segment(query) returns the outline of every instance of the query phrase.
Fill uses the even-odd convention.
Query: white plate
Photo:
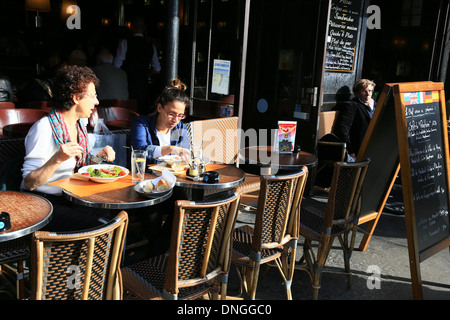
[[[174,161],[178,161],[181,160],[181,157],[177,155],[166,155],[158,158],[157,160],[160,161],[164,162],[170,165],[172,165]],[[206,156],[203,156],[203,160],[205,163],[205,165],[210,163],[210,159]]]
[[[166,169],[165,168],[162,172],[161,176],[153,179],[147,180],[142,181],[135,185],[134,190],[144,197],[153,198],[161,196],[171,191],[175,185],[176,179],[176,177],[170,172]],[[159,180],[162,180],[160,179],[165,179],[169,185],[170,189],[162,192],[157,192],[156,190],[156,186]],[[153,192],[149,193],[150,192],[144,192],[143,190],[143,186],[150,180],[153,185]]]
[[[110,169],[116,167],[118,167],[125,172],[126,172],[126,174],[122,176],[109,178],[93,177],[88,177],[93,181],[99,183],[106,183],[113,182],[128,175],[129,174],[129,170],[127,168],[115,165],[107,164],[100,164],[96,165],[84,166],[77,171],[82,174],[84,173],[88,173],[89,168],[100,169]]]

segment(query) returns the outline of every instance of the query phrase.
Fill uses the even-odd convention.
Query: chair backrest
[[[332,132],[332,131],[336,117],[337,119],[338,111],[323,111],[325,112],[320,112],[319,117],[319,124],[318,133],[317,137],[320,139],[321,138],[325,135]]]
[[[119,107],[127,109],[132,111],[137,112],[137,100],[133,99],[103,99],[99,101],[99,103],[98,107]]]
[[[97,106],[96,108],[98,115],[99,118],[103,118],[105,122],[115,120],[131,120],[139,116],[139,114],[133,111],[124,108],[118,107],[99,107]]]
[[[360,208],[361,190],[366,174],[370,162],[370,158],[364,161],[351,163],[341,162],[335,163],[331,185],[327,204],[326,215],[324,219],[325,228],[330,228],[334,225],[344,225],[350,222],[357,224],[357,219],[359,218]]]
[[[238,117],[225,117],[223,118],[219,118],[204,120],[192,121],[186,125],[190,136],[191,144],[196,145],[202,144],[203,148],[203,154],[211,160],[215,162],[231,164],[237,162],[238,147]]]
[[[261,176],[260,189],[256,214],[254,232],[252,242],[252,248],[255,253],[260,253],[262,250],[281,246],[290,241],[298,239],[299,231],[300,207],[306,183],[308,172],[307,167],[303,167],[301,171],[293,174],[274,176]]]
[[[122,299],[122,286],[120,270],[120,265],[126,232],[128,224],[128,214],[123,210],[113,220],[98,228],[69,233],[61,233],[38,231],[34,233],[32,243],[32,253],[31,266],[32,270],[31,285],[31,298],[35,300],[103,300]]]
[[[168,297],[173,299],[179,292],[179,288],[196,286],[209,282],[218,276],[229,273],[232,239],[232,233],[235,225],[240,199],[240,192],[236,192],[229,198],[214,202],[204,202],[176,201],[175,214],[172,232],[172,236],[164,288]]]
[[[26,108],[37,109],[44,110],[48,112],[50,112],[52,108],[51,103],[51,101],[31,101],[26,103],[25,103],[23,107]]]
[[[32,109],[19,109],[0,109],[0,135],[3,135],[3,130],[2,130],[5,125],[20,123],[33,123],[37,121],[48,114],[48,112],[44,110]]]
[[[0,103],[0,109],[14,109],[15,107],[15,103],[13,102],[3,101],[1,102]]]

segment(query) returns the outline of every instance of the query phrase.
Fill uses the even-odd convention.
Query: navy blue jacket
[[[133,148],[137,150],[147,150],[147,163],[154,163],[157,161],[152,157],[157,146],[161,146],[157,134],[156,126],[157,114],[152,116],[144,115],[135,118],[132,122],[130,129],[130,143]],[[181,122],[179,122],[174,129],[171,130],[171,145],[189,149],[189,141],[186,126]]]

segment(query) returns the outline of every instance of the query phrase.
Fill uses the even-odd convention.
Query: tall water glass
[[[146,165],[146,151],[144,150],[132,150],[131,155],[131,166],[132,182],[134,183],[138,183],[144,180],[145,171]]]

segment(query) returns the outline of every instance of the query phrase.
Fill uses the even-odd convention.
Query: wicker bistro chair
[[[317,146],[318,167],[315,174],[314,188],[319,190],[329,192],[332,177],[334,168],[334,163],[339,162],[344,162],[347,156],[346,143],[339,141],[337,137],[331,133],[324,136],[321,141],[318,141]]]
[[[209,293],[212,299],[218,299],[219,286],[221,282],[221,298],[226,299],[227,281],[230,264],[231,244],[231,235],[235,225],[241,192],[237,191],[231,197],[215,202],[201,202],[177,201],[176,204],[171,243],[168,253],[122,268],[124,288],[131,295],[141,299],[193,300],[202,297]]]
[[[2,242],[0,242],[0,270],[8,268],[13,269],[13,265],[17,265],[14,271],[16,278],[16,297],[21,300],[25,298],[25,286],[24,282],[25,274],[25,260],[29,259],[30,255],[30,236],[26,236],[20,238]]]
[[[338,238],[344,254],[345,271],[347,275],[347,286],[351,288],[350,259],[353,250],[360,211],[360,199],[361,188],[365,178],[370,159],[364,161],[353,163],[337,162],[335,165],[329,194],[327,203],[308,198],[303,199],[301,210],[300,235],[305,238],[303,251],[303,255],[297,268],[305,270],[309,273],[313,288],[313,299],[317,299],[320,286],[321,274],[332,245],[335,238]],[[319,242],[315,254],[314,254],[312,242]]]
[[[239,148],[238,139],[238,117],[226,117],[192,121],[186,124],[187,129],[191,145],[202,145],[203,149],[203,154],[213,162],[231,164],[237,164]],[[245,181],[239,186],[242,194],[249,194],[253,192],[258,192],[260,188],[260,179],[258,175],[246,172]],[[208,195],[216,192],[213,190],[205,192]]]
[[[241,280],[241,288],[250,299],[255,299],[260,265],[275,261],[278,268],[285,282],[287,299],[292,299],[290,288],[294,272],[296,250],[299,231],[299,211],[308,173],[307,167],[303,167],[301,171],[294,174],[278,176],[261,176],[261,187],[259,195],[254,228],[247,225],[235,229],[233,237],[233,243],[232,264],[241,269],[243,273],[238,273]]]
[[[112,220],[99,228],[89,229],[71,233],[59,233],[39,231],[34,233],[32,243],[32,253],[31,268],[32,272],[31,283],[31,300],[119,300],[122,296],[122,286],[120,270],[120,264],[128,222],[128,214],[123,210]]]

